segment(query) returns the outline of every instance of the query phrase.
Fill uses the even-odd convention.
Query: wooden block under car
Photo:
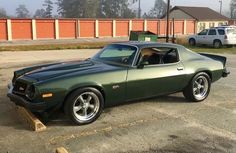
[[[56,153],[68,153],[68,152],[64,147],[60,147],[56,149]]]
[[[29,126],[32,130],[38,132],[46,130],[46,126],[31,112],[25,108],[20,106],[16,106],[16,110],[17,112],[21,117]]]

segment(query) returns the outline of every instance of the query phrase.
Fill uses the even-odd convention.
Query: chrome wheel
[[[195,98],[199,100],[203,99],[207,96],[208,92],[209,84],[208,85],[208,80],[207,78],[203,76],[199,76],[194,82],[193,87],[193,93]]]
[[[83,92],[85,93],[81,93],[75,100],[73,106],[73,112],[75,117],[79,120],[83,122],[83,121],[87,121],[93,118],[98,112],[100,107],[100,103],[99,98],[95,93],[91,92]]]

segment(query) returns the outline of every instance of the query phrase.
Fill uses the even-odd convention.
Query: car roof
[[[181,47],[183,46],[175,44],[169,43],[163,43],[155,42],[139,41],[129,41],[125,42],[117,42],[112,44],[116,44],[127,45],[135,46],[139,48],[150,47],[156,46],[167,47],[173,47],[177,48],[181,46]]]

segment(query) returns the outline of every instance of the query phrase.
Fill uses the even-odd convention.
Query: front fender
[[[72,86],[67,90],[66,95],[67,96],[74,91],[80,88],[89,87],[93,87],[97,89],[98,89],[101,93],[102,91],[103,97],[105,93],[104,92],[104,87],[102,85],[95,82],[86,82],[82,83],[79,83]]]

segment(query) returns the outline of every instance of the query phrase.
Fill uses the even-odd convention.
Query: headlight
[[[29,85],[31,86],[27,89],[26,93],[26,97],[27,97],[31,100],[34,98],[35,94],[35,86],[33,85]]]

